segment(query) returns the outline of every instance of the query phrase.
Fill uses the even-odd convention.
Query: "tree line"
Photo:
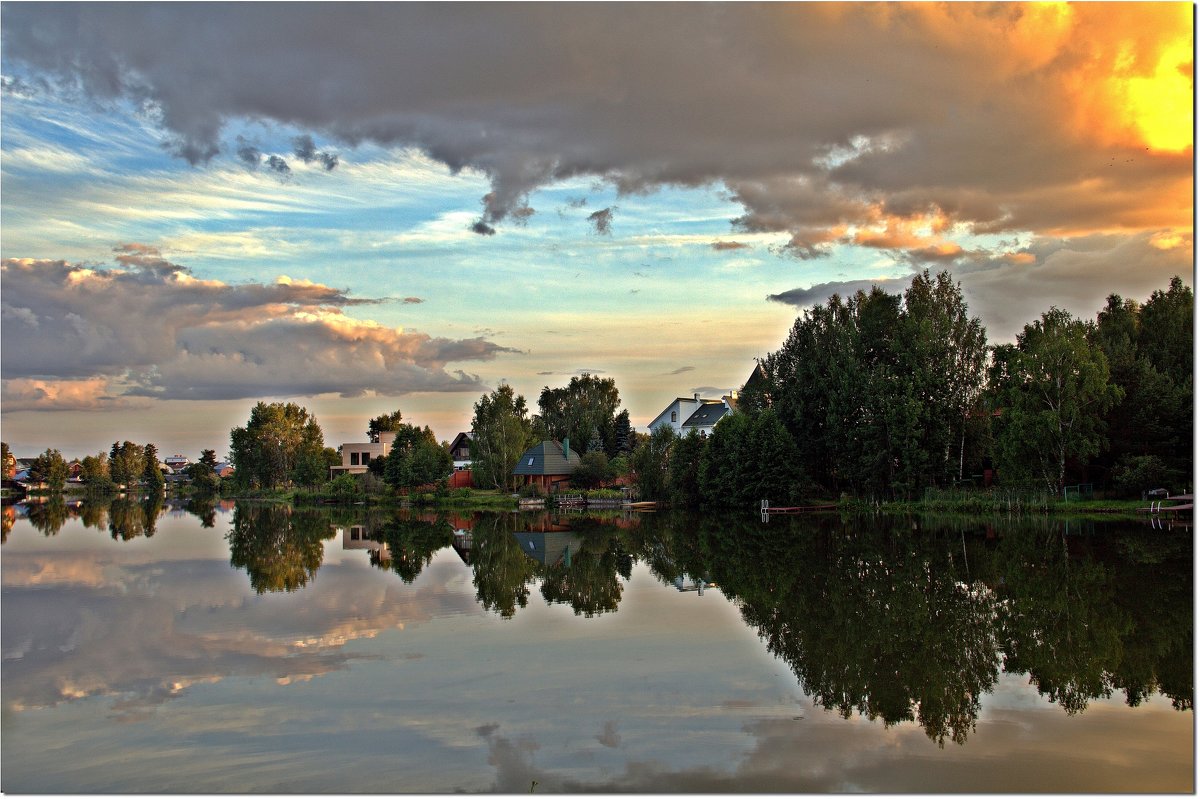
[[[712,436],[679,438],[667,427],[654,431],[632,456],[641,495],[691,506],[753,507],[763,498],[779,504],[844,494],[890,498],[918,498],[926,488],[968,484],[990,468],[999,482],[1060,494],[1067,483],[1101,483],[1129,495],[1163,484],[1178,490],[1191,486],[1193,292],[1177,277],[1142,304],[1112,294],[1094,322],[1053,307],[1022,328],[1014,343],[989,346],[980,320],[970,315],[960,287],[944,272],[934,277],[924,271],[903,294],[888,294],[876,286],[844,300],[836,295],[802,313],[780,348],[760,361],[757,376],[740,393],[737,412],[719,421]]]

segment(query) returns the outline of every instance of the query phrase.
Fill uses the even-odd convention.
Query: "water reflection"
[[[306,585],[320,567],[324,556],[323,541],[335,536],[326,514],[319,511],[297,510],[285,505],[259,505],[239,503],[234,511],[232,526],[228,536],[231,566],[247,570],[252,588],[259,594],[271,591],[294,591]]]
[[[443,550],[452,550],[455,568],[469,570],[476,606],[503,619],[513,619],[540,595],[546,604],[563,604],[585,619],[619,610],[635,563],[641,563],[670,593],[718,585],[772,654],[788,665],[800,687],[815,703],[848,718],[857,714],[884,726],[917,725],[936,744],[964,743],[975,732],[985,698],[1005,675],[1022,675],[1040,696],[1073,715],[1116,693],[1131,707],[1161,693],[1180,711],[1193,708],[1192,547],[1191,536],[1139,526],[1071,521],[961,518],[865,519],[830,516],[761,520],[669,514],[499,513],[451,514],[237,504],[228,523],[228,559],[257,594],[310,590],[331,539],[398,580],[380,576],[387,590],[407,594]],[[218,526],[223,507],[209,498],[164,505],[160,499],[117,499],[79,504],[52,501],[5,509],[5,540],[21,516],[42,535],[54,536],[70,517],[121,542],[154,535],[158,519],[167,511],[194,515],[203,529]],[[376,630],[380,609],[352,614]],[[354,626],[342,620],[333,641]]]
[[[1159,690],[1180,710],[1192,707],[1191,580],[1190,539],[1159,539],[1144,547],[1142,532],[1093,537],[1068,533],[1068,525],[1041,520],[1007,523],[998,537],[995,525],[927,519],[911,525],[814,520],[799,524],[768,526],[711,521],[700,524],[699,536],[711,557],[710,568],[726,594],[741,601],[745,620],[757,628],[771,651],[786,661],[814,701],[847,717],[855,712],[888,725],[916,720],[933,741],[963,743],[979,717],[980,697],[992,689],[1000,672],[1028,675],[1037,692],[1071,714],[1085,709],[1090,701],[1122,690],[1129,705]]]

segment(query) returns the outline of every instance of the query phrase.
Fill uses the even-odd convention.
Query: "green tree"
[[[602,449],[588,451],[582,456],[579,464],[572,473],[571,478],[572,485],[581,488],[588,489],[595,488],[611,480],[613,476],[609,464],[609,460]]]
[[[992,371],[996,384],[992,387],[1003,410],[997,442],[1003,479],[1031,479],[1042,483],[1051,492],[1060,492],[1064,486],[1068,462],[1097,455],[1105,443],[1103,415],[1123,395],[1120,388],[1109,383],[1109,366],[1103,350],[1089,340],[1093,325],[1075,318],[1062,309],[1052,308],[1018,334],[1016,345],[997,348],[997,358]]]
[[[16,471],[15,466],[15,458],[6,442],[0,442],[0,470],[4,479],[10,479]]]
[[[220,479],[215,470],[216,460],[215,451],[211,449],[203,449],[199,460],[185,467],[184,472],[190,479],[194,490],[204,495],[216,494],[220,488]]]
[[[107,454],[102,451],[94,455],[85,456],[81,462],[80,478],[90,492],[99,491],[109,491],[114,487],[110,476],[108,458]]]
[[[110,476],[113,482],[119,486],[133,488],[144,475],[146,467],[145,449],[132,441],[127,440],[122,443],[114,442],[109,454],[109,462]]]
[[[645,500],[663,500],[668,499],[670,458],[674,446],[678,439],[677,435],[669,425],[661,425],[639,443],[630,458],[631,469],[634,475],[634,481],[641,498]]]
[[[787,504],[799,499],[802,487],[795,444],[773,410],[769,409],[752,416],[736,412],[720,419],[703,453],[698,472],[699,493],[705,504],[747,510],[757,508],[763,499],[776,505]],[[671,460],[678,456],[678,444]]]
[[[572,378],[566,387],[555,388],[544,387],[539,397],[539,414],[534,417],[534,428],[538,440],[557,440],[570,439],[576,452],[586,448],[594,433],[609,458],[616,456],[616,413],[621,399],[614,378],[601,378],[585,373]]]
[[[389,414],[385,414],[372,418],[369,422],[367,431],[368,441],[375,443],[379,443],[380,439],[380,434],[384,432],[394,432],[400,429],[402,421],[402,411],[396,410]]]
[[[45,483],[51,492],[61,492],[68,477],[68,466],[58,449],[48,449],[35,458],[29,470],[30,481],[38,483]]]
[[[421,428],[412,425],[402,424],[395,430],[396,436],[389,453],[383,464],[383,479],[394,488],[408,488],[430,484],[448,478],[453,468],[453,461],[449,450],[437,441],[434,433],[428,426]]]
[[[154,444],[146,444],[143,451],[144,466],[142,476],[151,492],[161,492],[165,485],[165,479],[160,469],[157,449]]]
[[[687,434],[676,441],[672,452],[668,469],[669,492],[672,505],[688,508],[697,508],[701,505],[703,497],[700,484],[700,470],[707,441],[693,428]]]
[[[524,396],[515,395],[511,386],[502,383],[495,391],[483,395],[474,406],[470,447],[473,479],[477,485],[505,490],[515,489],[515,479],[512,473],[520,457],[535,441],[532,422],[528,417]]]
[[[320,481],[324,475],[318,474],[324,461],[324,441],[320,426],[306,409],[293,403],[259,403],[253,408],[247,425],[231,430],[231,453],[236,479],[240,485],[253,488],[275,488],[290,482]]]

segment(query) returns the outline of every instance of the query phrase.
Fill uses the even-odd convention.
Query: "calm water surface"
[[[3,741],[1,789],[10,792],[757,792],[1193,791],[1192,531],[1125,524],[964,519],[699,518],[668,514],[421,514],[290,509],[248,505],[117,502],[74,509],[60,505],[5,508],[2,560]]]

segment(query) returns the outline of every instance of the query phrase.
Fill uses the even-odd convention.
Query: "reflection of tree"
[[[932,740],[964,742],[979,715],[980,697],[994,686],[999,670],[992,595],[982,585],[967,583],[964,564],[951,557],[938,539],[919,533],[891,533],[875,524],[820,530],[813,522],[740,524],[728,522],[705,525],[703,535],[713,554],[712,572],[726,594],[740,597],[745,619],[758,627],[770,650],[790,664],[805,690],[819,704],[849,717],[854,711],[889,725],[905,721],[918,721]],[[810,527],[798,534],[795,525]]]
[[[699,540],[700,566],[685,554],[692,572],[708,571],[728,595],[741,601],[744,618],[757,627],[771,652],[786,660],[817,703],[847,716],[855,712],[888,724],[916,720],[933,740],[963,742],[975,725],[982,695],[994,686],[1001,662],[1009,673],[1027,673],[1036,689],[1071,713],[1084,709],[1090,700],[1121,688],[1132,706],[1157,689],[1171,698],[1177,709],[1192,707],[1191,539],[1187,536],[1150,539],[1143,533],[1125,535],[1088,524],[1045,520],[1010,521],[970,519],[862,520],[807,517],[761,522],[706,518],[692,535]],[[684,533],[651,535],[643,525],[641,551],[657,553],[663,569],[680,561],[663,557],[664,552],[688,553]]]
[[[15,507],[6,504],[2,509],[2,517],[0,517],[0,543],[6,543],[8,537],[15,523],[16,515]]]
[[[153,495],[142,502],[131,499],[123,498],[113,499],[108,507],[109,531],[113,539],[128,541],[141,536],[153,537],[157,518],[162,505],[161,496]]]
[[[391,558],[390,563],[379,563],[381,567],[389,567],[407,583],[412,583],[433,558],[434,554],[452,543],[453,530],[448,522],[441,517],[433,520],[397,517],[367,529],[369,537],[387,544]]]
[[[573,520],[572,531],[582,543],[578,551],[558,562],[545,565],[541,571],[543,578],[541,593],[549,603],[561,602],[570,604],[576,614],[588,617],[617,610],[623,587],[617,577],[623,553],[621,542],[613,527]]]
[[[34,527],[46,536],[56,535],[68,519],[70,514],[61,494],[49,496],[45,502],[31,503],[27,505],[27,518]]]
[[[486,610],[494,610],[503,618],[512,618],[518,607],[526,607],[531,585],[537,573],[537,563],[525,556],[513,534],[513,514],[481,514],[477,518],[472,531],[472,564],[476,598]]]
[[[215,526],[216,504],[215,497],[211,493],[193,494],[187,501],[184,507],[185,511],[199,518],[202,529],[210,529]]]
[[[272,505],[255,505],[239,503],[234,510],[232,527],[227,537],[230,543],[231,565],[247,570],[253,588],[260,594],[270,591],[293,591],[304,586],[321,565],[323,558],[323,540],[334,536],[328,516],[318,511],[295,510],[288,506]]]
[[[85,528],[103,531],[108,529],[108,513],[113,500],[111,494],[95,492],[89,494],[87,498],[80,506],[80,517]]]
[[[1142,534],[1118,537],[1116,546],[1130,563],[1116,574],[1116,594],[1133,619],[1132,629],[1122,642],[1122,659],[1112,678],[1113,686],[1125,691],[1128,704],[1135,706],[1156,690],[1171,698],[1173,706],[1183,711],[1193,708],[1193,617],[1191,612],[1193,587],[1193,562],[1190,536],[1162,536]]]

